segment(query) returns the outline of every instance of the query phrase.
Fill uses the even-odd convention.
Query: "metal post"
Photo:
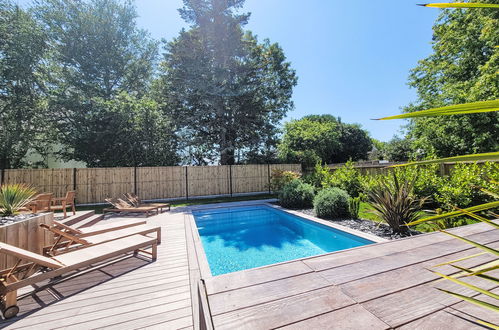
[[[134,193],[137,197],[138,196],[137,179],[137,168],[138,167],[134,166]]]
[[[75,168],[73,168],[73,190],[76,191],[77,189],[77,169]]]

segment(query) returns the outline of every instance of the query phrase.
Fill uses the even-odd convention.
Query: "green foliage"
[[[417,220],[420,216],[422,208],[425,202],[425,198],[417,198],[413,192],[415,180],[409,181],[399,177],[394,170],[391,174],[391,180],[381,179],[377,185],[373,186],[368,193],[368,198],[370,203],[374,209],[375,214],[377,215],[390,226],[393,232],[405,234],[408,230],[407,223]]]
[[[271,174],[270,187],[271,191],[275,192],[279,192],[285,185],[296,179],[299,179],[301,175],[298,173],[291,171],[286,171],[278,169],[274,169]]]
[[[285,123],[284,128],[284,134],[279,149],[279,153],[282,159],[289,161],[296,158],[296,153],[314,152],[319,158],[322,163],[336,163],[345,162],[350,159],[354,160],[367,159],[367,154],[372,148],[372,143],[367,132],[361,129],[359,125],[343,123],[334,117],[329,115],[310,115],[299,120],[295,120]]]
[[[182,133],[181,138],[190,153],[199,149],[215,151],[205,156],[210,161],[217,161],[221,164],[234,164],[236,152],[243,154],[250,151],[257,154],[270,152],[276,145],[277,126],[287,112],[293,108],[292,91],[297,82],[296,75],[280,46],[267,40],[259,42],[256,36],[242,28],[249,20],[249,15],[235,13],[245,1],[186,0],[180,12],[183,19],[192,26],[189,30],[182,30],[177,38],[167,44],[161,67],[160,78],[155,86],[155,93],[159,101],[168,104],[166,108],[175,119]]]
[[[150,85],[158,50],[157,43],[151,40],[145,32],[137,28],[135,7],[130,1],[106,0],[83,1],[73,0],[40,0],[33,9],[49,36],[50,55],[46,58],[46,73],[44,78],[51,87],[47,90],[49,107],[54,125],[54,138],[62,145],[61,157],[81,161],[91,166],[170,165],[176,163],[176,157],[171,151],[171,129],[164,114],[159,113],[159,107],[146,97]],[[153,143],[152,139],[162,139]]]
[[[349,214],[353,219],[359,219],[360,211],[361,198],[359,197],[354,197],[356,198],[351,198],[348,200],[348,204]]]
[[[172,132],[173,128],[172,122],[161,113],[158,103],[146,97],[139,98],[123,92],[111,100],[99,98],[94,98],[93,110],[85,115],[86,120],[80,124],[80,129],[72,132],[71,136],[66,137],[66,141],[70,142],[75,152],[79,151],[78,158],[85,161],[90,166],[96,167],[111,166],[158,166],[175,165],[179,161],[176,152],[176,139]],[[95,131],[96,127],[103,127],[103,130]]]
[[[309,184],[305,183],[298,179],[295,179],[284,186],[279,193],[279,202],[283,207],[292,208],[303,208],[310,207],[314,198],[314,187]]]
[[[413,153],[412,144],[411,140],[405,138],[395,137],[384,145],[383,153],[384,159],[394,162],[404,161],[408,161]]]
[[[354,168],[353,162],[349,161],[343,166],[335,170],[325,183],[324,187],[337,187],[342,189],[346,191],[350,196],[355,197],[359,196],[361,189],[361,176],[359,171]]]
[[[497,84],[497,69],[499,65],[499,53],[495,47],[499,44],[499,10],[483,9],[474,10],[443,10],[433,29],[433,53],[428,57],[420,61],[417,67],[412,70],[409,80],[410,85],[417,89],[418,101],[405,108],[405,112],[411,112],[450,105],[499,99],[499,84]],[[438,157],[446,157],[499,150],[499,113],[491,112],[468,115],[460,115],[437,117],[424,117],[411,120],[408,133],[414,140],[414,150],[420,149],[427,155],[434,155]],[[488,4],[496,3],[495,0],[481,1]]]
[[[331,175],[332,175],[331,170],[328,165],[323,165],[319,162],[318,161],[315,165],[314,170],[310,173],[309,173],[305,176],[304,177],[304,181],[312,185],[318,189],[320,189],[326,186],[327,182],[329,182]]]
[[[464,208],[475,205],[486,203],[495,199],[480,189],[486,189],[495,192],[499,191],[499,164],[490,162],[483,164],[457,164],[451,171],[451,175],[444,179],[436,194],[436,199],[443,209],[448,211],[452,210],[454,206]]]
[[[362,189],[362,177],[359,171],[354,168],[354,163],[350,161],[343,166],[334,170],[334,171],[326,165],[316,164],[313,172],[307,176],[305,180],[318,188],[327,188],[336,187],[345,190],[351,197],[357,197]]]
[[[19,210],[32,200],[36,192],[32,187],[20,184],[8,184],[0,187],[0,215],[4,216],[8,216],[16,214]]]
[[[44,150],[43,135],[47,129],[46,106],[43,100],[43,81],[39,78],[43,71],[41,64],[46,52],[47,35],[43,29],[29,13],[9,0],[0,0],[0,168],[15,168],[23,165],[22,160],[30,149]]]
[[[349,201],[350,197],[347,192],[339,188],[334,187],[321,190],[313,200],[314,210],[317,216],[323,218],[330,219],[334,219],[348,217],[349,213]]]

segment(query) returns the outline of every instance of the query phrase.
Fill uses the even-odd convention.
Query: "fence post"
[[[232,165],[229,165],[229,190],[231,198],[233,196],[232,179]]]
[[[268,189],[270,195],[271,193],[271,180],[270,167],[270,163],[267,164],[268,184]]]
[[[186,200],[190,199],[189,198],[188,187],[188,166],[185,166],[185,182]]]
[[[138,196],[137,181],[137,168],[138,167],[134,166],[134,170],[133,174],[134,178],[134,193],[137,197]]]
[[[75,193],[75,204],[77,200],[77,198],[78,196],[76,195],[77,187],[77,169],[75,168],[72,169],[73,183],[73,190]]]
[[[0,172],[0,186],[4,184],[5,178],[5,168],[2,168]]]

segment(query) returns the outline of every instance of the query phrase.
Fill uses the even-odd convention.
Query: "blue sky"
[[[399,121],[380,122],[369,120],[380,116],[400,113],[400,107],[416,99],[415,91],[407,87],[407,79],[410,69],[431,52],[432,25],[438,14],[438,10],[416,6],[422,0],[381,0],[377,1],[359,0],[247,0],[244,10],[252,14],[247,29],[251,30],[262,39],[267,38],[280,44],[299,77],[298,85],[294,91],[295,110],[288,114],[288,119],[296,119],[308,114],[330,114],[341,117],[344,122],[357,122],[371,133],[372,137],[385,141],[389,140],[405,122]],[[176,35],[181,27],[186,27],[175,10],[183,5],[181,0],[138,0],[136,4],[140,16],[139,25],[149,30],[153,37],[170,39]]]
[[[330,0],[247,0],[243,11],[252,13],[250,21],[246,28],[257,34],[260,39],[268,38],[280,44],[299,77],[298,85],[294,91],[295,110],[289,113],[287,120],[296,119],[309,114],[330,114],[341,117],[343,121],[359,123],[370,132],[372,137],[385,141],[390,139],[405,122],[399,121],[378,122],[369,119],[399,113],[399,108],[416,99],[415,91],[407,87],[407,79],[410,69],[431,52],[432,25],[438,14],[438,10],[416,6],[422,0],[350,0],[346,1]],[[135,0],[139,16],[138,25],[149,31],[154,38],[170,40],[177,35],[180,29],[187,26],[180,18],[177,11],[182,5],[182,0]],[[21,4],[27,0],[18,0]]]

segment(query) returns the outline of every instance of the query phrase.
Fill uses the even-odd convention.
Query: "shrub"
[[[372,188],[368,193],[369,201],[374,209],[374,213],[387,223],[395,233],[406,233],[408,230],[407,223],[417,220],[421,213],[422,207],[427,198],[418,198],[413,194],[415,178],[412,181],[402,180],[398,177],[396,171],[391,171],[392,180],[381,180],[378,185]]]
[[[464,208],[475,205],[486,203],[494,200],[493,197],[485,193],[480,189],[486,189],[490,191],[497,191],[499,187],[497,183],[499,180],[499,164],[495,163],[486,163],[484,164],[458,164],[452,169],[451,174],[443,179],[436,198],[441,208],[449,211],[453,210],[454,206]]]
[[[361,180],[362,182],[362,177],[359,171],[354,168],[353,162],[349,161],[343,166],[333,171],[326,165],[317,164],[314,169],[314,172],[308,175],[305,180],[310,183],[319,188],[329,188],[336,187],[346,191],[353,197],[357,197],[362,189]]]
[[[284,186],[279,193],[279,199],[280,203],[283,207],[292,208],[297,208],[310,207],[314,198],[314,187],[309,184],[305,183],[298,179],[295,179]]]
[[[348,203],[349,214],[351,218],[355,219],[359,219],[361,197],[356,197],[354,198],[350,198],[348,202],[349,204]]]
[[[317,195],[314,200],[314,210],[318,217],[332,219],[346,217],[349,215],[349,196],[347,192],[339,188],[334,187],[332,188],[328,188],[321,191]]]
[[[427,166],[395,168],[387,170],[385,173],[374,175],[367,175],[361,178],[361,183],[362,189],[366,194],[375,187],[382,185],[383,182],[391,182],[393,185],[393,174],[390,172],[394,172],[399,181],[404,181],[413,182],[413,190],[412,192],[416,197],[423,198],[431,197],[435,202],[437,199],[438,193],[443,183],[443,178],[439,177],[438,172],[438,165],[425,165]],[[438,207],[438,203],[433,206]]]
[[[9,184],[7,185],[3,185],[0,189],[0,215],[4,216],[8,216],[16,214],[19,210],[31,201],[36,192],[32,187],[26,185],[20,184]]]
[[[332,175],[329,167],[326,165],[323,166],[319,161],[315,166],[313,172],[310,173],[303,177],[304,181],[312,185],[318,189],[321,189],[326,182],[329,181],[329,177]]]
[[[361,180],[362,176],[358,170],[354,168],[353,162],[349,161],[343,166],[339,168],[334,171],[326,184],[326,187],[337,187],[342,189],[346,191],[349,195],[353,197],[357,197],[361,191]]]
[[[274,169],[272,172],[270,183],[270,189],[275,192],[279,192],[284,186],[295,179],[296,179],[300,178],[301,174],[291,171],[286,171],[278,169]]]

